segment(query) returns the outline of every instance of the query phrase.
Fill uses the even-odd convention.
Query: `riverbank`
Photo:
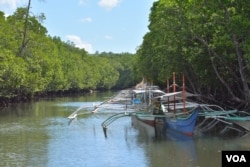
[[[52,92],[38,92],[31,96],[32,95],[24,95],[8,96],[0,96],[0,108],[8,107],[9,105],[14,104],[21,103],[25,103],[34,101],[38,101],[39,99],[46,98],[52,98],[68,96],[80,96],[85,94],[89,94],[97,92],[107,91],[109,90],[100,89],[96,90],[88,89],[89,90],[86,89],[82,90],[68,90]]]
[[[75,96],[79,96],[87,94],[90,94],[98,92],[113,91],[118,91],[122,89],[120,89],[114,88],[116,89],[85,89],[81,90],[75,89],[59,91],[42,92],[38,92],[31,96],[32,95],[25,95],[15,96],[11,97],[11,96],[6,97],[0,96],[0,109],[6,107],[7,107],[12,104],[23,103],[32,102],[37,101],[43,98],[52,98],[69,96],[70,97]],[[211,101],[211,99],[204,96],[200,95],[198,99],[195,96],[192,100],[196,101],[199,103],[215,104],[221,106],[226,109],[237,109],[241,111],[243,110],[250,113],[250,106],[248,107],[245,106],[245,107],[240,106],[240,108],[238,104],[233,105],[233,103],[232,102],[230,106],[226,105],[228,104],[228,101],[224,102],[226,103],[224,104],[221,102],[215,101]]]

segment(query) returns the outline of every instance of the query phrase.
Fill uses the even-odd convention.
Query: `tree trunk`
[[[248,86],[246,74],[244,69],[245,69],[244,57],[243,56],[241,51],[239,47],[239,42],[238,44],[237,38],[235,34],[234,35],[233,33],[232,38],[234,44],[237,57],[239,68],[240,76],[243,87],[244,93],[244,97],[246,101],[250,101],[250,90]]]
[[[29,40],[27,40],[28,24],[29,12],[30,10],[31,0],[29,0],[28,3],[28,5],[26,9],[25,20],[24,24],[23,37],[21,45],[19,49],[18,55],[21,56],[23,56],[23,53],[24,49],[28,43]]]
[[[228,84],[226,83],[219,73],[214,63],[214,59],[215,58],[211,57],[211,63],[213,68],[216,75],[220,81],[226,88],[229,93],[232,97],[233,100],[239,102],[243,101],[235,95]],[[208,50],[209,54],[215,56],[216,58],[220,57],[213,51],[214,50],[210,48],[207,42],[208,41],[206,41],[200,37],[196,37],[196,39],[197,39],[205,45]]]

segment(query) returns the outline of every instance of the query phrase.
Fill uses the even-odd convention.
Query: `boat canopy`
[[[183,99],[184,95],[183,94],[184,92],[182,91],[177,91],[179,92],[164,93],[163,95],[155,97],[156,98],[162,98],[160,99],[165,100],[169,98],[171,99],[175,96],[177,101],[177,99]],[[185,92],[185,96],[186,97],[197,96],[199,96],[188,92]]]
[[[162,95],[166,94],[166,93],[160,90],[151,90],[141,89],[137,89],[132,91],[136,94],[137,94],[149,92],[155,93],[164,94]]]

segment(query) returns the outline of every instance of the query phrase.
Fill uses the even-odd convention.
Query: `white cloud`
[[[78,4],[81,6],[84,6],[90,3],[92,1],[90,0],[78,0]]]
[[[0,0],[1,7],[2,5],[6,5],[4,6],[8,7],[12,9],[15,9],[17,6],[17,4],[19,0]]]
[[[7,15],[15,11],[17,7],[24,4],[26,5],[27,1],[25,0],[0,0],[0,10],[1,10],[7,14]]]
[[[101,0],[98,2],[99,6],[100,6],[108,10],[109,10],[117,6],[121,1],[122,0]]]
[[[80,37],[75,35],[68,35],[66,36],[67,40],[68,40],[74,43],[76,47],[81,48],[79,49],[83,49],[84,48],[87,52],[91,53],[95,53],[94,52],[92,45],[86,42],[82,41]]]
[[[104,38],[109,40],[113,38],[113,37],[109,35],[105,35]]]
[[[92,18],[91,17],[87,17],[80,20],[82,23],[88,22],[92,22]]]
[[[84,4],[84,0],[79,0],[79,4],[82,5]]]

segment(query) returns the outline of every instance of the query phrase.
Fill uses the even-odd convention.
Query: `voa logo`
[[[250,151],[222,151],[222,167],[250,167]]]
[[[227,162],[247,162],[246,159],[244,155],[226,155]]]

